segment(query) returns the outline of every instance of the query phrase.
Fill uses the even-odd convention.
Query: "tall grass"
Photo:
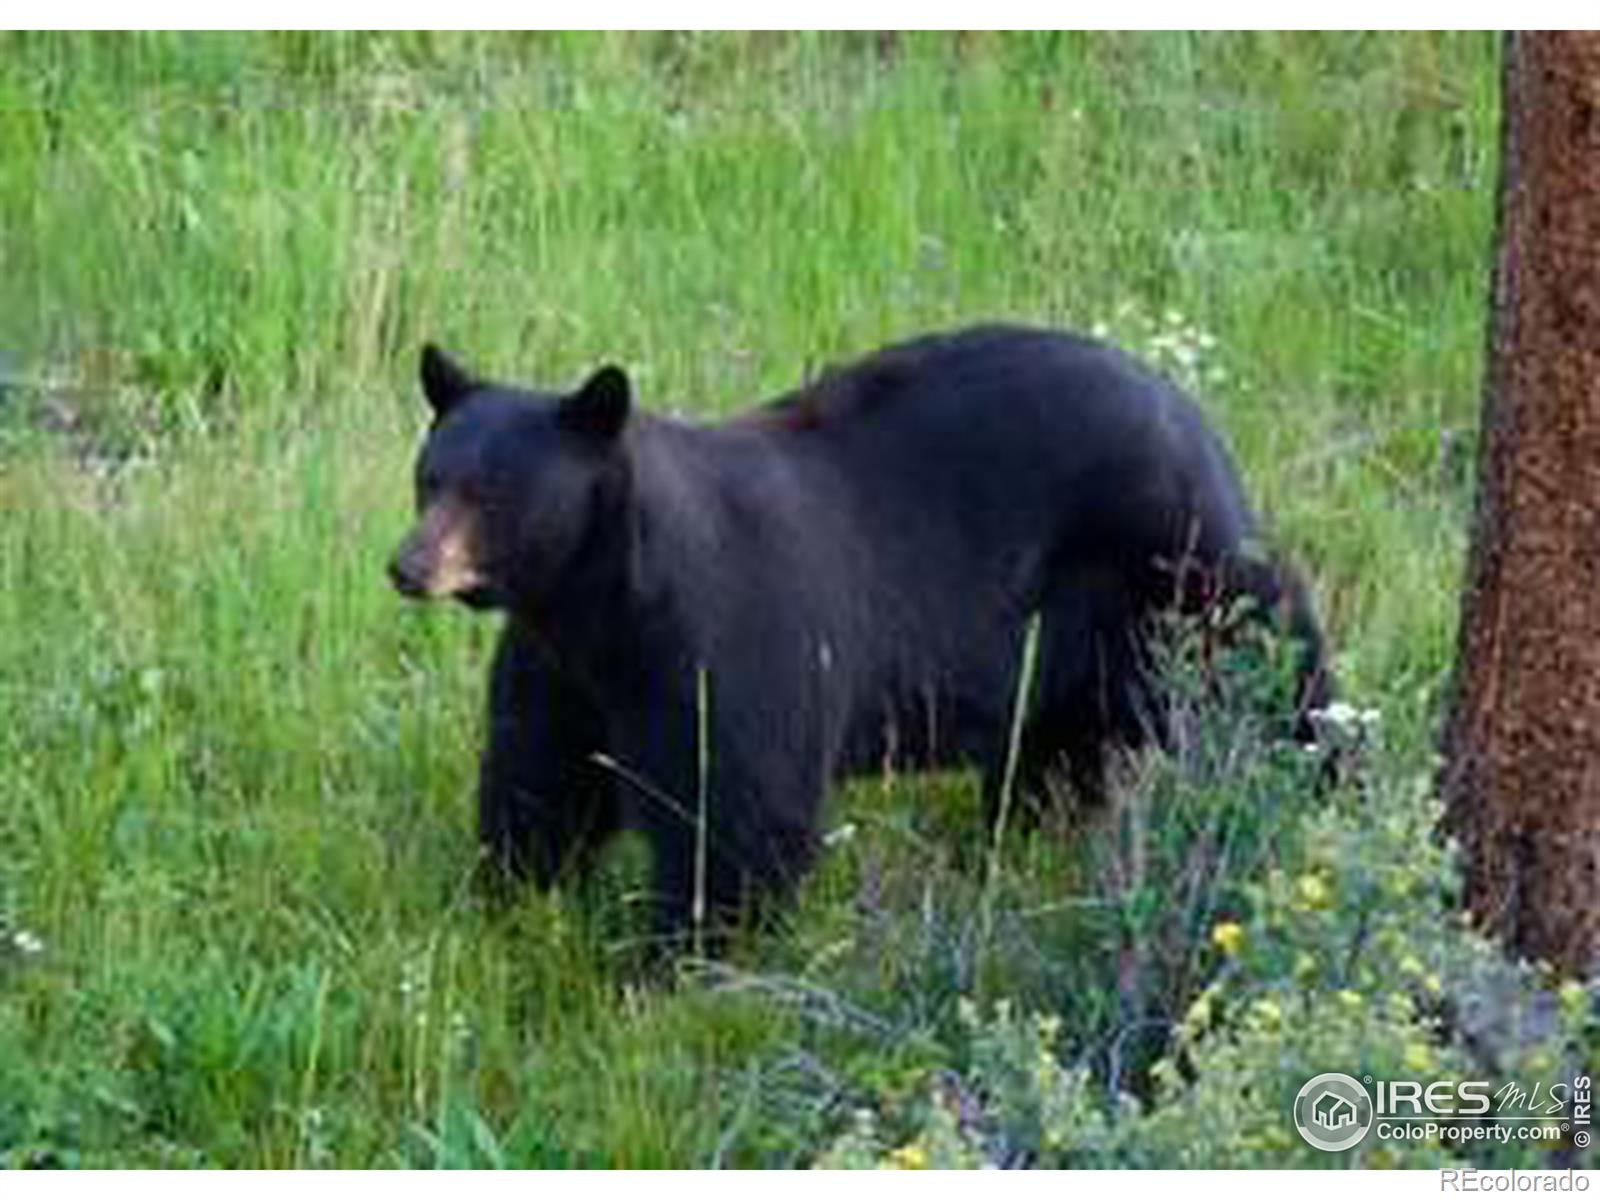
[[[635,923],[636,855],[620,854],[597,906],[534,898],[497,917],[471,900],[473,778],[490,624],[458,612],[414,612],[388,593],[381,566],[407,522],[409,456],[423,417],[412,376],[417,345],[438,339],[489,373],[559,385],[606,358],[629,365],[648,405],[711,418],[787,387],[823,362],[928,328],[993,316],[1107,329],[1176,372],[1194,371],[1280,541],[1311,569],[1349,689],[1383,703],[1399,763],[1423,763],[1451,640],[1481,336],[1492,164],[1493,41],[1480,36],[631,36],[0,34],[0,354],[22,383],[0,395],[0,935],[26,930],[43,949],[0,956],[0,1156],[12,1162],[258,1165],[641,1165],[805,1161],[828,1133],[852,1087],[938,1061],[958,996],[1004,989],[1065,1005],[1091,1028],[1092,987],[1067,995],[1036,938],[980,980],[940,904],[965,888],[952,849],[980,836],[970,780],[881,780],[848,791],[834,818],[859,830],[806,891],[793,933],[747,951],[751,972],[796,980],[797,993],[710,987],[635,992],[613,968],[618,929]],[[1095,901],[1093,885],[1048,838],[1011,847],[994,939]]]
[[[1011,706],[1006,751],[986,860],[986,883],[983,895],[983,916],[981,928],[983,940],[988,941],[992,928],[994,905],[1002,862],[1002,854],[1011,811],[1014,801],[1023,735],[1033,700],[1043,614],[1035,611],[1026,622],[1015,686]]]

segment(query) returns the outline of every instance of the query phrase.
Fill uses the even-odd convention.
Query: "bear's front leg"
[[[746,922],[760,923],[791,900],[797,885],[814,863],[819,843],[810,829],[769,823],[716,819],[718,806],[754,806],[755,800],[735,801],[731,794],[713,796],[703,838],[695,826],[678,822],[664,823],[651,831],[654,855],[652,882],[652,950],[658,954],[691,951],[715,957],[725,952],[729,934]]]
[[[598,848],[620,826],[615,784],[593,760],[605,747],[605,720],[578,690],[558,678],[535,646],[510,623],[503,632],[494,658],[489,689],[487,745],[481,760],[479,788],[479,833],[488,883],[498,891],[530,877],[541,890],[551,888],[564,873],[584,874]]]
[[[632,820],[650,841],[654,863],[651,889],[653,947],[658,953],[697,949],[713,955],[721,952],[730,929],[787,898],[816,859],[816,827],[825,777],[815,736],[804,720],[728,683],[710,693],[710,713],[703,716],[689,685],[657,692],[620,724],[616,741],[619,785],[628,790]]]

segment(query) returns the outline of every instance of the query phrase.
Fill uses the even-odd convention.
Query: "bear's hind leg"
[[[1078,808],[1100,810],[1108,801],[1108,750],[1109,732],[1103,720],[1091,707],[1081,705],[1035,716],[1023,732],[1009,802],[1003,797],[1003,762],[984,773],[983,792],[986,827],[992,843],[1003,814],[1007,832],[1028,832],[1039,828],[1046,814],[1057,809],[1068,788]]]
[[[1087,815],[1105,810],[1111,797],[1111,768],[1115,756],[1162,739],[1162,719],[1149,683],[1147,655],[1124,587],[1113,573],[1085,568],[1066,576],[1041,607],[1034,682],[1027,722],[1022,731],[1006,828],[1034,829],[1046,812],[1055,810],[1068,790],[1077,809]],[[985,803],[991,837],[998,822],[1005,749],[985,774]]]

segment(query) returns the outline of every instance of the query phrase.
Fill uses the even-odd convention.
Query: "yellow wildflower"
[[[1327,882],[1320,874],[1309,873],[1299,877],[1297,881],[1297,895],[1300,907],[1310,910],[1319,910],[1328,907],[1332,899],[1331,890]]]
[[[1271,998],[1260,998],[1252,1006],[1252,1012],[1260,1024],[1268,1029],[1277,1029],[1281,1023],[1282,1014],[1281,1009],[1277,1001]]]
[[[919,1142],[912,1142],[891,1151],[888,1157],[888,1165],[897,1170],[922,1170],[928,1167],[928,1157],[926,1149]]]
[[[1224,921],[1217,924],[1212,930],[1210,938],[1212,945],[1230,957],[1237,956],[1242,948],[1245,940],[1245,931],[1242,925],[1235,921]]]

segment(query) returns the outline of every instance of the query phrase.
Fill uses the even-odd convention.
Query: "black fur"
[[[493,669],[480,799],[482,841],[496,867],[548,886],[623,826],[642,828],[654,850],[657,930],[683,933],[693,904],[702,762],[697,677],[706,677],[709,762],[705,900],[716,915],[786,893],[814,862],[823,797],[830,782],[850,773],[968,763],[980,768],[993,820],[1027,619],[1042,617],[1036,700],[1024,735],[1019,787],[1037,799],[1047,770],[1061,766],[1083,801],[1103,798],[1107,753],[1162,737],[1160,691],[1149,669],[1148,629],[1154,613],[1249,596],[1302,643],[1301,709],[1327,699],[1321,636],[1302,585],[1249,550],[1258,530],[1229,457],[1194,405],[1163,379],[1112,347],[1064,333],[988,326],[891,347],[737,420],[702,428],[632,411],[627,377],[606,367],[570,396],[485,385],[430,348],[421,375],[438,418],[418,461],[419,505],[452,495],[478,514],[478,563],[487,582],[462,599],[509,613]]]

